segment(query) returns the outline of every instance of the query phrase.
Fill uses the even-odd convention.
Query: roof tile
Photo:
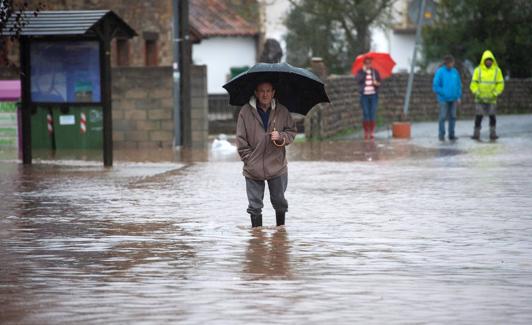
[[[226,4],[224,0],[194,0],[189,2],[190,6],[189,8],[190,26],[201,38],[205,38],[215,36],[253,36],[258,34],[258,27],[252,24],[239,15]]]

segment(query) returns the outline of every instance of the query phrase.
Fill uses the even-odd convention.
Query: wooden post
[[[111,37],[111,32],[109,23],[106,19],[103,24],[100,36],[100,79],[101,99],[103,114],[103,156],[104,166],[108,167],[113,165],[113,150],[112,127],[112,109],[111,76],[111,60],[110,55],[111,51],[110,47]]]
[[[22,160],[23,164],[30,165],[32,162],[31,129],[31,104],[30,106],[31,96],[30,89],[31,85],[30,74],[31,76],[30,63],[30,40],[23,36],[20,40],[20,54],[21,76],[20,74],[21,82],[21,105],[22,151]]]

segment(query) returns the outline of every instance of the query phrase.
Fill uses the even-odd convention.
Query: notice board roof
[[[20,36],[94,36],[98,35],[98,30],[107,19],[112,27],[112,37],[129,38],[136,36],[136,32],[114,12],[109,10],[82,10],[80,11],[41,11],[35,16],[33,11],[26,11],[22,12],[26,23],[20,32]],[[2,34],[7,36],[16,35],[12,29],[16,13],[7,21]]]

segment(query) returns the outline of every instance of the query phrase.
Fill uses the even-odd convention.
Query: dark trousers
[[[282,175],[266,181],[259,181],[248,178],[246,178],[246,190],[249,204],[247,211],[250,214],[255,215],[259,215],[262,213],[265,184],[267,181],[270,194],[270,200],[276,212],[286,212],[288,209],[288,203],[284,195],[287,187],[288,177],[286,173]]]
[[[483,116],[484,115],[476,115],[475,118],[475,128],[480,129],[481,127]],[[496,128],[496,116],[494,115],[489,115],[489,126],[494,128],[495,126]]]

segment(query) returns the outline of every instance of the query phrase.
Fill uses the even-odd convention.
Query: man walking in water
[[[276,213],[276,225],[280,226],[285,224],[285,214],[288,209],[288,203],[284,196],[287,186],[288,179],[287,170],[286,146],[293,142],[296,132],[296,127],[287,108],[274,99],[275,91],[272,82],[267,81],[259,83],[256,87],[254,95],[250,98],[249,102],[242,107],[239,114],[236,133],[236,142],[239,155],[244,164],[243,171],[246,181],[246,190],[249,204],[247,211],[250,215],[252,227],[262,227],[262,213],[265,182],[268,183],[271,203]]]

